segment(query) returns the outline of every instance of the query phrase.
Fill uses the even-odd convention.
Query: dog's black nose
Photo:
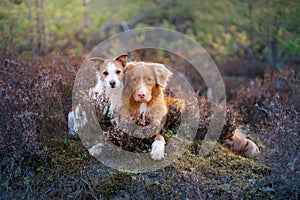
[[[109,83],[113,89],[114,87],[115,89],[116,82],[112,80],[112,81],[109,82]]]

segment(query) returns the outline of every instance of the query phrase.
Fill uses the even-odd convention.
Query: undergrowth
[[[267,71],[264,78],[253,80],[249,86],[242,86],[237,92],[238,96],[227,104],[227,111],[226,122],[219,141],[230,136],[235,128],[241,124],[250,125],[250,136],[256,140],[261,150],[261,154],[258,158],[250,159],[235,155],[219,145],[206,157],[199,157],[197,153],[210,121],[210,107],[214,105],[203,97],[199,97],[200,115],[200,123],[195,144],[180,158],[174,161],[172,165],[152,172],[134,174],[126,172],[121,172],[108,168],[91,156],[81,142],[80,137],[69,135],[67,131],[67,115],[72,103],[72,88],[76,73],[82,58],[71,58],[41,59],[28,59],[21,62],[6,58],[0,58],[0,121],[0,156],[1,182],[0,191],[2,199],[105,199],[110,198],[121,199],[136,199],[140,197],[147,199],[264,199],[298,199],[300,191],[299,185],[300,179],[299,171],[300,161],[299,149],[300,137],[299,97],[300,85],[299,78],[291,69],[284,69],[282,73]]]

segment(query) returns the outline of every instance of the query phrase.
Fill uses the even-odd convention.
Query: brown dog
[[[136,62],[132,62],[127,64],[125,70],[124,83],[124,87],[122,96],[123,104],[120,114],[120,122],[125,121],[131,118],[131,120],[136,117],[149,118],[152,122],[151,126],[157,127],[161,128],[162,122],[168,112],[168,109],[165,100],[163,91],[166,86],[169,79],[172,75],[172,72],[167,69],[163,64],[156,63]],[[159,135],[156,128],[156,134],[155,141],[153,142],[150,155],[152,159],[157,160],[161,160],[164,156],[164,148],[165,142],[163,136]]]

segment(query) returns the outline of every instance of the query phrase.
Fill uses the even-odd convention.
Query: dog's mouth
[[[109,84],[108,87],[109,88],[113,89],[118,88],[119,88],[119,85],[117,84]]]
[[[145,99],[137,98],[136,100],[137,102],[146,103],[148,101]]]

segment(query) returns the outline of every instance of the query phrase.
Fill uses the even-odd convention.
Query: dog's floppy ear
[[[165,65],[156,63],[153,66],[154,71],[155,75],[156,83],[158,85],[164,89],[167,85],[167,83],[169,79],[173,74],[172,72],[165,67]]]
[[[127,60],[128,54],[123,54],[119,56],[118,56],[115,60],[121,63],[123,67],[125,67],[127,63]]]
[[[128,63],[124,69],[124,71],[125,73],[134,68],[136,65],[135,64],[137,63],[132,62],[130,63]]]
[[[128,104],[131,97],[134,91],[133,92],[133,87],[131,83],[130,84],[131,77],[131,73],[126,72],[123,77],[123,86],[122,99],[124,104]]]
[[[100,62],[98,63],[103,64],[105,61],[105,59],[100,57],[94,57],[90,58],[91,61]]]
[[[105,59],[104,59],[100,57],[93,57],[89,59],[92,61],[97,62],[97,65],[94,67],[98,70],[99,70],[101,65],[105,62]]]
[[[123,77],[123,84],[125,87],[125,89],[128,82],[128,73],[126,73],[135,67],[135,63],[128,63],[124,69],[124,73],[125,75]]]

